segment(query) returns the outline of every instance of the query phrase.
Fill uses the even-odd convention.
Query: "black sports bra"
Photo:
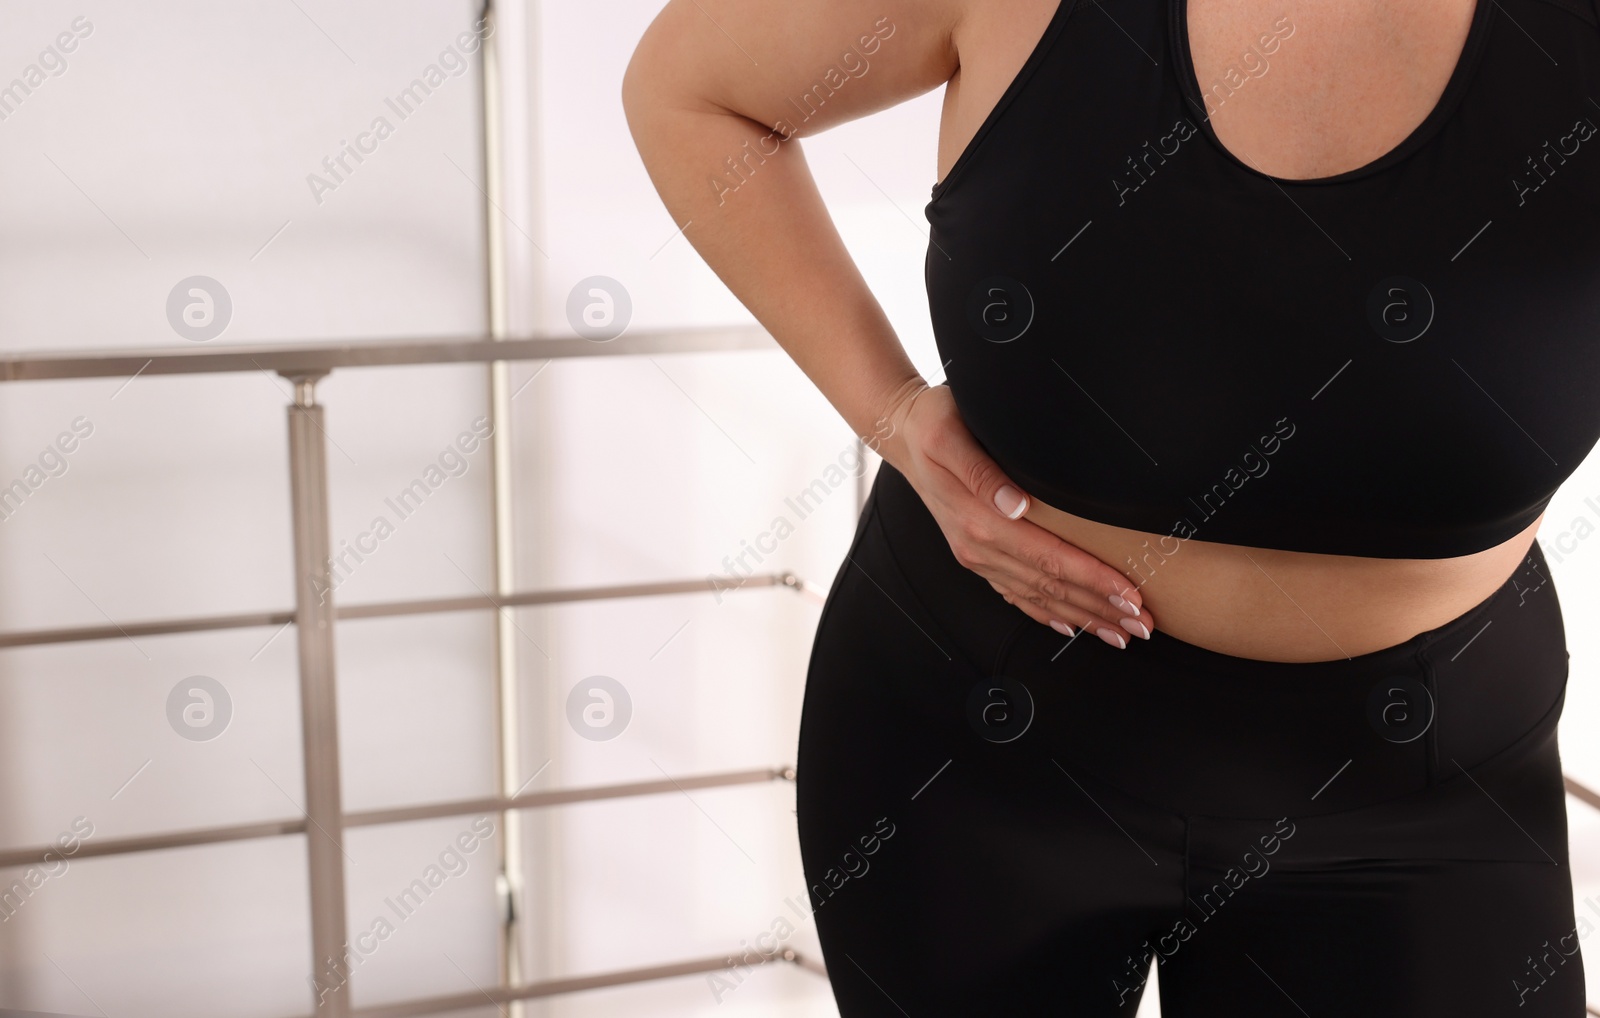
[[[1015,481],[1046,504],[1095,521],[1159,534],[1167,554],[1188,538],[1258,547],[1391,558],[1445,558],[1502,544],[1532,523],[1600,437],[1600,22],[1588,0],[1478,0],[1464,50],[1437,106],[1397,148],[1352,171],[1313,180],[1273,179],[1222,147],[1205,114],[1295,53],[1294,23],[1280,17],[1220,81],[1201,86],[1188,59],[1185,0],[1063,0],[1034,51],[925,208],[931,231],[925,270],[935,337],[957,407],[976,438]]]

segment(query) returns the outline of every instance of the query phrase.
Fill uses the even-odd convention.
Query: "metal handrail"
[[[1593,790],[1578,782],[1569,776],[1564,775],[1564,784],[1566,792],[1592,808],[1600,811],[1600,793]]]
[[[484,813],[543,808],[568,804],[782,780],[793,781],[795,773],[791,764],[776,767],[670,778],[663,780],[559,789],[507,797],[488,797],[344,814],[342,827],[373,826]],[[73,853],[74,858],[106,856],[306,833],[308,823],[304,817],[85,842]],[[0,850],[0,868],[48,863],[47,855],[60,852],[56,845],[40,845]]]
[[[182,348],[178,347],[121,350],[109,349],[74,351],[0,351],[0,382],[263,371],[286,375],[322,375],[336,368],[557,359],[749,350],[782,350],[764,329],[750,324],[685,330],[664,330],[626,333],[606,342],[567,337],[529,337],[498,340],[478,335],[366,341]]]
[[[793,573],[785,572],[734,577],[679,580],[521,592],[502,597],[480,595],[335,606],[337,621],[511,607],[523,607],[590,600],[702,592],[719,588],[784,586],[806,593],[809,585]],[[155,635],[286,625],[296,618],[293,608],[219,615],[183,617],[106,625],[0,632],[0,649]]]
[[[570,993],[723,970],[729,967],[731,958],[715,957],[581,976],[562,977],[516,986],[488,987],[481,991],[413,1000],[353,1010],[352,1018],[411,1018],[415,1016],[465,1010],[482,1006],[485,1000],[497,1005]],[[826,977],[826,969],[820,961],[787,948],[767,960],[790,963]]]

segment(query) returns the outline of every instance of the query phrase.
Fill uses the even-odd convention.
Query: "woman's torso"
[[[1163,632],[1214,651],[1267,660],[1329,660],[1378,650],[1445,623],[1483,600],[1517,570],[1543,517],[1543,502],[1600,435],[1592,397],[1580,415],[1575,387],[1600,384],[1600,343],[1558,351],[1508,329],[1496,345],[1450,317],[1485,318],[1469,299],[1489,286],[1548,285],[1542,322],[1525,307],[1499,309],[1511,323],[1570,339],[1600,265],[1600,248],[1574,236],[1600,224],[1600,193],[1559,194],[1600,180],[1583,163],[1582,136],[1555,132],[1558,153],[1529,142],[1582,118],[1588,70],[1600,67],[1600,32],[1581,1],[1539,0],[1531,36],[1469,0],[1339,5],[1163,0],[1083,0],[1068,14],[1048,0],[975,3],[958,41],[963,67],[946,91],[928,277],[941,349],[958,404],[998,462],[1035,496],[1027,518],[1120,569],[1135,582]],[[1302,391],[1263,401],[1261,390],[1284,382],[1271,366],[1310,354],[1292,290],[1322,272],[1330,288],[1357,283],[1409,303],[1397,314],[1367,300],[1377,334],[1325,336]],[[1553,78],[1531,87],[1530,137],[1490,142],[1498,122],[1479,94],[1527,62],[1565,56],[1583,46],[1568,96]],[[955,337],[959,306],[936,295],[982,275],[977,287],[1035,333]],[[1127,508],[1157,482],[1096,498],[1139,471],[1186,494],[1187,531],[1176,530],[1148,496],[1147,526],[1115,526],[1090,517],[1131,520]],[[1416,188],[1421,173],[1450,177],[1450,157],[1499,145],[1505,164],[1458,188],[1453,206]],[[1319,456],[1325,478],[1326,533],[1313,506],[1281,517],[1296,529],[1248,528],[1249,504],[1316,490]],[[1180,230],[1183,189],[1205,201],[1214,253]],[[1164,119],[1128,128],[1113,142],[1071,128],[1128,119],[1118,106]],[[1394,202],[1393,238],[1336,204]],[[1085,336],[1049,334],[1052,299],[1082,308]],[[1023,220],[1052,228],[1025,237],[1038,252],[1025,259],[995,241]],[[1274,326],[1260,330],[1216,326],[1255,300]],[[1536,262],[1547,272],[1526,284],[1503,270],[1512,257]],[[1083,477],[1082,516],[1048,504],[1070,502],[1073,476]],[[1188,130],[1177,128],[1198,84],[1210,119],[1195,109]],[[1462,421],[1500,429],[1477,450]],[[1371,525],[1333,534],[1357,504]],[[1106,293],[1121,278],[1127,330]],[[1343,395],[1370,400],[1356,429]],[[1500,219],[1474,263],[1463,254]],[[999,384],[1026,388],[1003,399],[988,391]],[[1188,312],[1196,340],[1176,338]],[[1075,322],[1071,305],[1053,319],[1059,327]],[[1433,335],[1416,332],[1424,304]],[[1404,224],[1408,203],[1425,227]],[[963,293],[968,318],[982,302]],[[1424,274],[1433,287],[1406,292]],[[1098,174],[1100,194],[1081,193]],[[1042,186],[1058,170],[1061,188]]]

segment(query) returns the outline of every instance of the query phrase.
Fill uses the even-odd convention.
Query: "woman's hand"
[[[1030,503],[1027,495],[1013,485],[963,424],[948,386],[930,387],[919,379],[898,393],[868,444],[905,475],[939,524],[958,562],[983,577],[1009,602],[1035,620],[1070,636],[1076,627],[1087,627],[1112,646],[1126,648],[1128,634],[1147,638],[1155,625],[1135,586],[1111,566],[1023,517]]]

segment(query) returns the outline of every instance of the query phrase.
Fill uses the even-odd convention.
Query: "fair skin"
[[[1351,657],[1388,647],[1449,621],[1479,603],[1510,577],[1530,546],[1540,521],[1495,548],[1451,559],[1383,559],[1250,548],[1192,539],[1153,569],[1131,569],[1162,536],[1075,517],[1029,496],[1016,519],[1000,511],[1013,484],[964,427],[947,387],[929,388],[909,360],[840,240],[795,140],[765,143],[776,123],[797,121],[791,101],[876,23],[892,25],[895,34],[872,55],[871,70],[840,89],[798,128],[800,138],[947,85],[939,133],[937,177],[943,179],[1034,48],[1056,8],[1056,0],[884,0],[867,9],[849,0],[671,0],[645,33],[624,78],[623,101],[636,144],[665,206],[698,252],[862,437],[907,478],[933,513],[959,562],[985,578],[1007,601],[1041,624],[1089,632],[1120,648],[1156,629],[1213,651],[1262,660],[1301,662]],[[1287,14],[1295,26],[1295,60],[1282,59],[1216,111],[1211,124],[1223,146],[1259,171],[1280,178],[1327,177],[1368,163],[1401,142],[1438,101],[1468,34],[1474,0],[1353,0],[1337,5],[1285,0],[1190,0],[1189,49],[1199,82],[1212,82],[1275,20]],[[708,181],[750,151],[742,186],[721,195]]]

